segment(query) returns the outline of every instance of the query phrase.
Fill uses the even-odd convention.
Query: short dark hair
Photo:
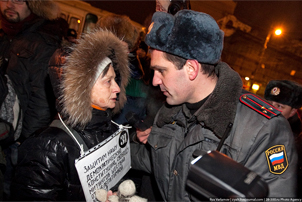
[[[171,54],[164,52],[163,52],[166,59],[171,62],[176,66],[178,70],[182,69],[183,67],[186,63],[187,59],[185,59],[181,57]],[[214,75],[215,73],[215,65],[208,64],[202,63],[201,64],[201,71],[203,74],[207,74],[209,77]]]
[[[165,58],[166,59],[171,62],[176,66],[178,70],[182,69],[184,65],[185,65],[187,60],[181,57],[171,54],[164,52],[163,51],[163,55]]]
[[[214,75],[215,75],[215,67],[216,65],[201,63],[202,69],[202,71],[203,73],[208,75],[208,77],[210,77]]]

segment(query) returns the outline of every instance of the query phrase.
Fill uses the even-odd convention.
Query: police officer
[[[293,146],[294,140],[289,124],[280,112],[253,94],[242,91],[242,82],[238,73],[234,71],[225,63],[220,61],[221,54],[223,47],[223,33],[213,18],[207,14],[185,9],[173,15],[162,12],[157,12],[153,15],[151,24],[145,39],[146,44],[151,48],[151,68],[154,69],[153,85],[158,86],[166,97],[166,103],[158,112],[152,127],[144,131],[137,131],[137,138],[146,138],[146,144],[140,144],[132,143],[131,154],[132,168],[142,170],[153,173],[162,196],[165,201],[189,201],[193,199],[186,190],[186,180],[189,172],[190,162],[194,159],[193,152],[197,149],[206,151],[213,150],[218,150],[260,175],[268,183],[269,189],[268,197],[295,197],[297,155]]]
[[[297,112],[298,109],[302,107],[302,86],[299,84],[293,81],[287,80],[271,80],[268,84],[265,90],[265,94],[264,97],[275,107],[280,110],[283,116],[287,119],[294,116]]]
[[[302,86],[298,83],[288,80],[271,80],[268,84],[266,88],[264,97],[275,107],[280,110],[282,114],[289,122],[295,138],[295,144],[298,151],[298,158],[299,156],[298,165],[298,191],[298,198],[302,197],[301,188],[302,190],[302,162],[301,164],[302,156],[302,133],[301,135],[302,127],[301,117],[302,97]]]

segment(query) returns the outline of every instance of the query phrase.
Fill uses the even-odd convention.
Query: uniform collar
[[[221,62],[216,66],[215,71],[218,77],[217,85],[210,96],[209,96],[205,102],[194,114],[198,122],[213,131],[213,132],[217,137],[221,138],[229,124],[234,122],[237,106],[242,89],[242,82],[240,77],[238,73],[231,69],[226,63]],[[176,122],[184,127],[185,127],[190,120],[194,120],[189,110],[184,103],[183,106],[171,106],[167,105],[163,106],[158,117],[159,117],[156,123],[159,128],[166,124]],[[184,117],[178,116],[180,112],[185,115]]]

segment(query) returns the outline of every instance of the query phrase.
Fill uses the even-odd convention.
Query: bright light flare
[[[282,33],[282,29],[276,29],[275,32],[276,35],[281,35]]]
[[[252,87],[252,89],[257,91],[258,89],[259,91],[260,86],[257,84],[253,84]]]
[[[291,76],[294,76],[296,72],[295,70],[292,70],[290,73]]]

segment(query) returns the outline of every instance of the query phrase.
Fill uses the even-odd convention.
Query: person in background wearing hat
[[[1,22],[0,39],[0,57],[2,60],[1,71],[5,73],[10,80],[18,98],[21,111],[17,120],[22,120],[20,127],[14,128],[10,128],[10,135],[2,144],[6,156],[7,166],[5,174],[5,194],[9,196],[9,186],[12,169],[12,165],[16,164],[17,154],[17,146],[24,140],[42,127],[46,127],[52,120],[54,115],[56,114],[54,98],[49,80],[47,76],[48,62],[54,51],[58,48],[62,38],[59,23],[55,20],[59,13],[59,7],[52,1],[48,1],[34,0],[30,1],[22,0],[0,0],[0,18]]]
[[[287,119],[288,119],[296,114],[298,109],[302,107],[302,86],[299,84],[293,81],[287,80],[271,80],[266,87],[265,92],[264,98],[268,100],[275,107],[279,110],[280,110],[283,116]]]
[[[59,119],[53,121],[51,125],[40,134],[29,138],[20,146],[18,163],[12,185],[12,200],[41,201],[85,201],[85,197],[83,191],[75,165],[75,159],[80,158],[81,148],[71,136],[65,128],[70,130],[73,136],[77,135],[81,138],[75,138],[80,142],[84,143],[89,149],[97,145],[110,136],[118,129],[118,126],[112,123],[112,115],[113,111],[118,112],[123,106],[126,100],[125,90],[130,74],[128,67],[128,59],[127,48],[120,39],[110,32],[101,30],[85,35],[84,39],[79,39],[77,46],[67,58],[63,70],[62,80],[59,81],[60,86],[56,96],[59,96],[59,104],[62,110],[58,114]]]
[[[197,156],[193,156],[194,150],[201,150],[205,151],[218,150],[259,175],[266,181],[269,187],[268,197],[295,197],[297,154],[294,148],[294,139],[287,120],[275,109],[265,102],[254,95],[242,90],[242,82],[238,73],[234,71],[225,63],[220,61],[221,54],[223,47],[223,33],[219,28],[215,20],[207,14],[185,9],[173,15],[163,12],[157,12],[153,15],[151,24],[145,39],[146,44],[151,48],[151,67],[154,71],[153,85],[158,85],[166,98],[166,104],[158,111],[151,130],[137,132],[137,136],[142,142],[147,136],[146,144],[131,143],[132,168],[153,173],[162,196],[165,201],[189,201],[193,199],[186,189],[186,183],[191,161]],[[282,157],[279,162],[274,161],[276,155]]]
[[[301,198],[302,194],[301,190],[302,188],[302,129],[301,115],[302,99],[302,86],[298,83],[288,80],[271,80],[266,87],[264,97],[269,102],[276,108],[281,111],[282,114],[289,122],[295,138],[295,144],[298,151],[298,197]]]

